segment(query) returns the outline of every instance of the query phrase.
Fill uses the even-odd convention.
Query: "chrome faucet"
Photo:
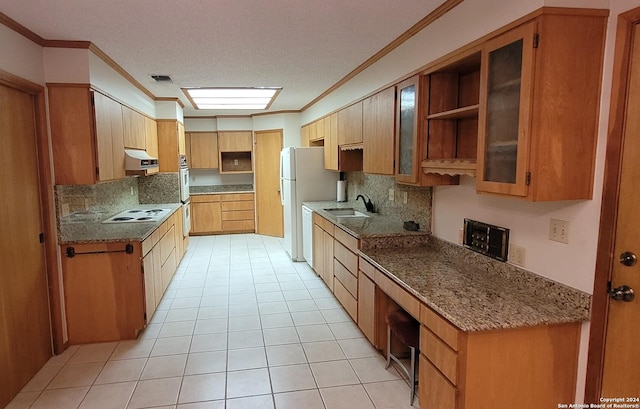
[[[374,210],[374,205],[369,197],[365,198],[363,195],[359,195],[356,197],[356,201],[361,198],[364,204],[367,211],[368,212],[373,212]]]

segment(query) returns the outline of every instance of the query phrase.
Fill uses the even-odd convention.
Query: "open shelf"
[[[428,159],[423,161],[421,165],[424,173],[427,174],[436,174],[454,176],[463,175],[475,177],[476,173],[476,159]]]
[[[452,119],[456,119],[473,118],[478,116],[479,108],[479,104],[475,104],[470,106],[462,107],[442,112],[431,114],[427,116],[427,119],[432,120],[439,119],[443,120]]]

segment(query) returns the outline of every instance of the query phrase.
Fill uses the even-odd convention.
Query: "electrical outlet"
[[[464,232],[464,228],[460,228],[458,233],[458,244],[462,245],[463,243]]]
[[[234,166],[237,166],[239,163],[238,159],[234,159],[233,162]]]
[[[62,216],[65,217],[69,215],[70,213],[70,207],[69,203],[63,203],[61,207],[62,212]]]
[[[403,204],[407,204],[408,200],[408,195],[406,191],[404,191],[401,193],[402,197],[402,202]]]
[[[394,189],[389,189],[389,191],[388,200],[393,202],[395,199],[395,194]]]
[[[550,219],[549,236],[549,240],[555,241],[567,244],[569,243],[569,223],[570,222],[556,219]]]
[[[130,188],[130,195],[133,196],[134,194],[134,189],[132,185]]]
[[[510,262],[514,264],[519,266],[524,267],[525,261],[526,252],[525,248],[517,245],[511,244],[510,246],[508,258]]]

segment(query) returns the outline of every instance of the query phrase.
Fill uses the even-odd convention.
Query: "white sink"
[[[370,216],[352,208],[330,208],[328,209],[322,209],[325,211],[334,216],[338,218],[352,218],[363,217],[365,218]]]

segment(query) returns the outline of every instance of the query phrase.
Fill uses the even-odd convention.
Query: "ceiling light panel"
[[[273,101],[278,94],[281,88],[188,88],[183,90],[196,109],[265,109],[270,106]]]

